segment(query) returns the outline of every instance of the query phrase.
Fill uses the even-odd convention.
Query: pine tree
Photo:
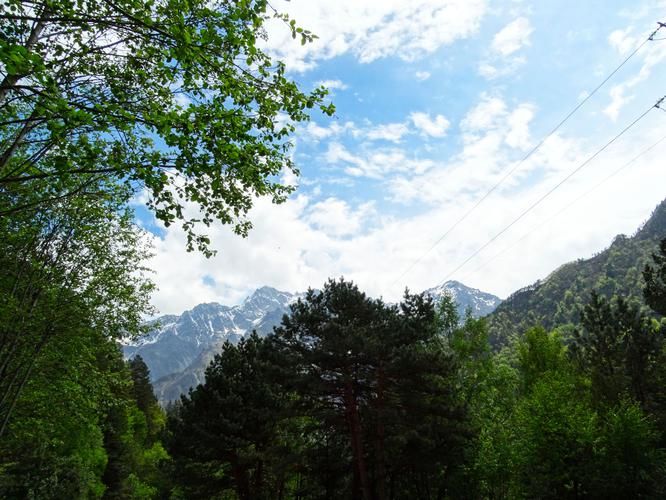
[[[148,367],[140,355],[137,355],[128,361],[128,365],[131,375],[133,383],[132,387],[134,400],[139,410],[144,414],[146,421],[148,433],[148,440],[155,440],[163,427],[165,422],[164,413],[159,406],[150,378],[150,372]]]
[[[148,367],[140,355],[136,355],[131,359],[128,362],[133,382],[133,389],[134,397],[139,408],[146,414],[153,405],[157,404],[157,398],[155,397],[152,385],[150,381],[150,372]]]
[[[591,377],[593,394],[599,403],[617,404],[627,393],[647,410],[657,403],[658,395],[661,391],[658,380],[663,360],[663,354],[665,343],[664,335],[666,331],[652,320],[646,312],[642,311],[639,304],[631,303],[621,297],[617,297],[612,301],[593,293],[590,303],[586,305],[581,314],[581,327],[575,330],[571,351],[581,369]]]
[[[284,480],[272,465],[276,450],[279,446],[279,429],[285,397],[270,375],[266,342],[254,333],[235,346],[227,342],[207,369],[205,383],[190,391],[189,395],[182,397],[181,406],[170,415],[168,427],[171,434],[169,449],[175,461],[175,473],[188,498],[208,498],[222,491],[233,492],[240,500],[273,498],[276,491],[284,489]]]
[[[666,238],[661,241],[659,254],[655,253],[652,257],[654,262],[654,266],[646,265],[643,274],[645,280],[644,297],[648,305],[656,312],[663,316],[666,316]]]
[[[305,299],[292,306],[292,312],[276,330],[276,342],[295,374],[289,382],[297,396],[301,411],[318,423],[321,433],[330,428],[338,436],[347,436],[347,452],[339,459],[348,461],[351,471],[348,489],[338,491],[334,497],[349,496],[353,498],[438,497],[445,495],[450,477],[461,459],[462,444],[465,440],[464,413],[452,395],[453,369],[450,357],[443,351],[434,306],[431,300],[420,296],[406,295],[400,306],[391,306],[369,298],[351,282],[330,280],[320,292],[309,291]]]

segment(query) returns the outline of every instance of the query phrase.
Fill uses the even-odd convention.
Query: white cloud
[[[462,104],[469,110],[461,119],[459,106],[471,90],[451,96],[452,109],[443,108],[439,96],[421,95],[403,104],[410,110],[432,110],[426,117],[429,124],[438,125],[433,109],[443,112],[452,122],[445,141],[428,140],[409,115],[400,118],[377,107],[390,105],[395,97],[381,92],[361,94],[362,85],[348,95],[354,122],[345,119],[301,125],[297,136],[301,165],[308,176],[300,179],[300,193],[278,207],[260,199],[249,215],[255,226],[247,239],[240,239],[226,227],[215,224],[207,231],[220,254],[210,260],[186,251],[184,237],[177,227],[166,228],[157,242],[154,266],[159,288],[153,302],[165,312],[180,312],[204,300],[235,304],[255,288],[267,284],[290,292],[321,285],[328,277],[343,276],[354,280],[370,294],[396,300],[407,285],[416,292],[443,281],[449,272],[575,168],[603,142],[602,133],[607,130],[593,112],[573,122],[551,138],[416,267],[394,286],[393,281],[521,159],[556,112],[539,88],[507,85],[480,95],[476,102]],[[568,260],[589,256],[605,247],[617,232],[632,232],[663,197],[666,171],[659,167],[666,143],[572,209],[545,225],[541,222],[654,141],[663,128],[663,113],[651,113],[636,133],[632,132],[560,188],[549,199],[451,278],[502,296],[545,275]],[[414,58],[431,50],[415,27],[413,34],[403,30],[422,6],[427,18],[433,5],[452,5],[452,2],[385,0],[325,2],[300,0],[291,2],[297,22],[323,36],[311,46],[279,49],[305,68],[341,53],[365,62],[377,57]],[[616,99],[643,101],[649,83],[655,90],[663,70],[654,66],[666,48],[666,42],[648,44],[617,77],[618,89],[607,88]],[[501,51],[488,47],[479,70],[489,79],[509,74],[525,62],[522,52],[506,44]],[[534,234],[478,272],[475,268],[532,227]],[[607,41],[619,55],[628,53],[633,32],[627,28]],[[378,45],[390,25],[395,29],[397,44]],[[403,64],[410,85],[418,87],[415,72],[420,65]],[[381,69],[389,64],[370,68],[376,80],[392,74]],[[478,28],[458,29],[452,39],[462,39]],[[612,57],[593,67],[606,75]],[[369,140],[381,130],[392,143]],[[540,104],[539,110],[527,100],[527,95]],[[564,51],[558,57],[578,56]],[[312,79],[339,75],[327,73]],[[538,75],[538,81],[555,73]],[[618,101],[617,114],[625,104]],[[465,10],[468,2],[456,3]],[[363,119],[372,115],[375,124]]]
[[[534,116],[534,107],[527,103],[521,103],[511,110],[501,97],[482,94],[477,104],[469,110],[460,123],[462,149],[448,159],[435,163],[423,175],[413,176],[395,176],[388,181],[388,191],[394,201],[407,204],[428,204],[435,206],[458,200],[480,196],[491,186],[496,183],[511,166],[513,159],[512,149],[524,150],[530,146],[530,133],[529,126]],[[528,162],[519,169],[505,187],[510,188],[516,185],[528,172],[537,168],[548,170],[549,161],[536,157],[532,162]],[[573,144],[564,144],[562,149],[573,148]]]
[[[316,34],[318,39],[304,46],[291,39],[291,34],[280,20],[272,20],[268,25],[268,47],[277,56],[287,62],[289,68],[298,71],[303,71],[314,67],[318,61],[332,58],[350,52],[363,64],[382,58],[395,56],[407,61],[415,60],[457,40],[467,38],[476,32],[486,11],[486,0],[480,0],[368,0],[361,2],[354,0],[337,0],[333,2],[321,2],[309,0],[278,0],[272,4],[279,12],[287,12],[300,25]]]
[[[415,74],[416,79],[420,81],[424,81],[430,78],[431,77],[431,73],[427,71],[416,71]]]
[[[530,140],[529,125],[534,116],[534,110],[532,106],[528,104],[521,105],[509,115],[507,121],[509,128],[506,137],[506,143],[513,148],[528,149],[530,145]]]
[[[632,28],[627,28],[625,29],[619,29],[614,31],[609,35],[608,40],[611,46],[617,50],[620,55],[626,55],[630,50],[634,49],[637,45],[637,39],[630,35]]]
[[[492,50],[500,54],[505,57],[511,55],[525,46],[529,45],[530,39],[533,29],[528,19],[524,17],[520,17],[513,21],[507,25],[495,35],[491,46]]]
[[[529,45],[532,32],[534,31],[528,19],[524,17],[519,17],[507,25],[494,36],[490,49],[491,53],[487,59],[480,61],[478,68],[479,74],[488,80],[492,80],[512,74],[519,68],[526,63],[526,57],[516,54],[519,50]]]
[[[628,87],[626,84],[619,84],[611,87],[609,94],[611,101],[604,109],[603,113],[613,121],[616,121],[622,108],[634,98],[625,94]]]
[[[383,124],[370,128],[366,133],[366,137],[371,140],[384,140],[394,142],[398,142],[410,131],[405,123],[389,123],[387,124]]]
[[[445,136],[450,124],[449,120],[442,115],[437,115],[431,118],[429,114],[421,112],[412,112],[410,118],[415,127],[423,134],[432,137],[440,138]]]
[[[603,110],[604,114],[609,117],[612,121],[616,121],[621,111],[627,104],[633,100],[635,96],[631,93],[635,87],[649,78],[655,66],[666,60],[666,47],[663,42],[650,42],[638,53],[642,60],[642,64],[637,72],[622,82],[611,87],[609,91],[610,102]],[[633,28],[629,28],[622,30],[616,30],[611,33],[608,40],[610,45],[621,55],[624,55],[633,48],[638,46],[640,39],[631,35]]]
[[[301,131],[305,138],[317,140],[325,139],[331,137],[336,137],[348,132],[354,133],[357,130],[355,124],[351,121],[344,122],[341,126],[337,121],[333,121],[328,127],[322,127],[313,121],[309,121]]]
[[[216,301],[228,304],[237,303],[255,288],[266,285],[289,291],[302,291],[309,286],[320,287],[327,278],[344,275],[370,294],[396,301],[406,285],[416,292],[442,282],[453,269],[515,217],[555,181],[550,177],[517,196],[514,191],[500,191],[487,201],[401,280],[393,285],[400,273],[421,256],[443,232],[478,200],[478,195],[465,192],[476,183],[478,163],[467,162],[468,175],[458,179],[441,176],[438,188],[451,190],[452,198],[418,213],[397,218],[383,214],[368,201],[355,206],[334,197],[316,202],[301,194],[278,206],[261,199],[249,214],[255,226],[247,239],[241,239],[225,227],[214,225],[208,232],[220,253],[211,260],[185,250],[184,236],[178,228],[170,227],[163,238],[157,238],[156,255],[149,265],[155,269],[158,288],[153,301],[163,313],[179,313],[201,302]],[[465,283],[503,296],[546,275],[564,262],[591,255],[607,246],[617,232],[632,233],[662,198],[666,171],[655,167],[664,147],[643,158],[624,173],[545,226],[541,222],[597,183],[601,177],[621,165],[656,138],[658,131],[641,138],[641,144],[620,145],[609,155],[567,183],[548,201],[452,277]],[[531,228],[538,229],[519,245],[477,272],[479,266]],[[544,154],[552,155],[556,149],[566,156],[571,142],[562,139],[553,142]],[[496,151],[496,143],[488,139],[475,153]],[[576,160],[586,157],[591,151],[578,149],[574,154]],[[205,276],[211,276],[214,285],[204,283]]]
[[[153,303],[164,313],[178,313],[201,302],[237,303],[255,288],[266,285],[293,292],[319,286],[329,277],[343,276],[356,281],[368,293],[396,301],[406,285],[417,292],[450,277],[501,296],[544,276],[566,261],[591,255],[608,245],[617,232],[633,232],[665,194],[666,171],[658,166],[666,144],[652,152],[604,187],[546,225],[540,223],[656,140],[660,132],[661,113],[651,115],[641,133],[621,142],[566,183],[555,194],[455,275],[447,276],[457,266],[590,155],[599,144],[555,134],[453,232],[397,284],[392,282],[480,199],[522,155],[531,142],[530,127],[537,109],[528,102],[512,103],[499,94],[482,94],[460,122],[458,148],[448,157],[418,158],[409,149],[364,142],[355,149],[333,140],[323,158],[336,170],[345,172],[360,182],[376,182],[383,196],[411,206],[382,204],[386,201],[341,197],[346,187],[337,186],[335,196],[324,189],[329,182],[347,182],[349,178],[328,180],[320,176],[308,195],[299,194],[278,207],[261,198],[249,214],[255,226],[246,240],[238,237],[226,227],[216,224],[207,231],[219,254],[211,260],[185,250],[185,238],[178,227],[165,228],[163,237],[156,239],[156,256],[151,262],[159,288]],[[479,271],[479,266],[531,228],[538,229],[516,247]],[[188,206],[189,216],[197,216]]]
[[[317,86],[323,86],[330,90],[334,90],[337,89],[341,90],[345,90],[350,87],[339,79],[335,79],[333,80],[321,80],[316,83]]]
[[[327,235],[336,237],[340,237],[352,235],[358,235],[362,229],[364,223],[368,217],[374,214],[374,204],[372,201],[361,204],[355,211],[346,201],[334,197],[330,197],[322,201],[313,204],[310,208],[306,217],[307,222]]]
[[[413,158],[408,157],[404,150],[396,148],[378,148],[356,154],[352,153],[342,144],[335,142],[329,144],[328,149],[324,156],[325,161],[332,165],[339,165],[343,167],[345,173],[353,177],[364,177],[381,180],[392,174],[401,173],[409,175],[417,175],[422,174],[434,165],[433,160]]]
[[[481,96],[480,100],[465,116],[461,123],[461,127],[466,130],[474,132],[488,129],[497,126],[498,120],[503,119],[506,115],[507,106],[502,98],[495,96],[490,96],[484,93]]]
[[[508,58],[502,59],[496,62],[482,61],[479,64],[478,71],[480,75],[489,80],[493,80],[499,78],[513,74],[522,66],[527,62],[526,58],[521,56],[515,56]]]

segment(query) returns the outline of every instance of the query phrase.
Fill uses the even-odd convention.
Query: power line
[[[590,99],[646,44],[653,39],[660,29],[666,27],[666,23],[658,22],[658,27],[638,46],[595,88],[579,103],[535,146],[520,160],[494,185],[460,218],[451,226],[422,254],[404,271],[391,283],[391,287],[394,285],[407,274],[417,265],[440,243],[474,211],[527,160],[553,135]]]
[[[520,215],[477,250],[444,278],[442,282],[447,280],[470,261],[520,220],[572,177],[622,136],[637,123],[641,120],[652,110],[660,107],[666,98],[665,96],[658,100],[656,104],[652,106],[645,111],[596,152],[577,167],[563,179],[520,214]]]
[[[533,233],[546,226],[546,224],[554,219],[600,187],[623,170],[631,165],[640,158],[654,149],[666,139],[666,134],[650,146],[641,151],[640,153],[608,175],[601,181],[563,207],[558,211],[549,217],[533,227],[510,245],[504,248],[484,262],[468,274],[471,275],[484,268],[496,259],[511,249],[524,240]]]

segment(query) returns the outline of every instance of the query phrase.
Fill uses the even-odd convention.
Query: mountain
[[[432,297],[436,301],[447,294],[451,296],[456,303],[459,315],[462,319],[469,308],[474,317],[478,317],[485,316],[491,313],[501,302],[500,298],[491,294],[472,288],[468,287],[457,281],[452,280],[446,282],[441,285],[425,290],[424,293]]]
[[[198,354],[186,368],[165,375],[154,382],[154,390],[157,397],[161,401],[172,401],[178,399],[180,395],[185,393],[192,387],[204,382],[205,378],[205,370],[216,354],[220,351],[227,340],[235,344],[243,335],[234,334],[232,335],[222,335],[218,336]],[[295,295],[282,305],[263,314],[253,327],[243,333],[248,333],[255,329],[260,335],[267,335],[273,331],[273,327],[280,323],[284,314],[288,313],[288,305],[300,296]],[[276,290],[270,289],[285,296],[291,295]]]
[[[521,334],[529,327],[540,324],[549,329],[577,323],[580,309],[588,301],[593,290],[607,297],[617,294],[642,300],[642,292],[643,284],[642,271],[651,258],[651,254],[657,251],[659,241],[666,237],[666,199],[653,212],[647,222],[632,236],[617,235],[608,248],[589,259],[581,259],[565,264],[554,271],[547,277],[512,294],[488,316],[491,340],[497,345],[505,344],[510,337]]]
[[[154,328],[148,336],[125,342],[123,348],[125,356],[129,359],[139,353],[150,369],[153,380],[187,369],[192,363],[199,359],[203,352],[222,345],[226,340],[236,342],[246,333],[254,329],[261,333],[269,333],[288,309],[289,304],[300,295],[279,291],[269,287],[263,287],[258,289],[240,305],[231,307],[215,303],[201,304],[179,316],[175,315],[163,316],[152,322]]]
[[[140,354],[150,369],[156,394],[162,402],[176,399],[191,387],[203,382],[205,369],[227,340],[234,343],[247,333],[254,330],[263,335],[270,333],[274,327],[280,323],[283,315],[289,312],[289,305],[303,295],[279,291],[268,286],[257,290],[239,306],[231,307],[213,303],[199,305],[179,316],[173,315],[164,316],[154,321],[154,330],[146,337],[124,343],[124,354],[127,358]],[[469,287],[455,281],[451,281],[424,291],[436,301],[446,294],[452,296],[457,303],[461,318],[469,307],[474,316],[483,316],[492,311],[502,300],[497,297]]]

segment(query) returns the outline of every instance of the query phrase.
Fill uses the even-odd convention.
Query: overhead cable
[[[539,198],[510,223],[486,242],[446,276],[442,281],[443,283],[447,280],[499,237],[512,227],[523,218],[572,177],[586,166],[621,137],[641,120],[652,110],[660,107],[666,98],[666,95],[658,100],[655,104],[646,110],[603,146],[583,162],[543,195]]]
[[[646,44],[654,39],[655,36],[661,29],[666,27],[666,23],[659,22],[657,28],[638,46],[600,83],[580,102],[524,156],[507,171],[498,182],[493,185],[484,195],[453,224],[422,254],[407,267],[390,285],[393,286],[413,269],[418,264],[474,211],[526,161],[551,137],[587,102],[631,59],[635,56],[638,51]]]
[[[537,224],[511,244],[492,256],[468,274],[470,276],[486,267],[496,259],[523,241],[533,233],[545,227],[548,223],[556,218],[577,203],[585,198],[612,178],[634,163],[640,158],[654,149],[660,144],[666,140],[666,136],[663,136],[657,141],[643,150],[637,155],[627,162],[615,170],[601,181],[596,184],[546,219]]]

